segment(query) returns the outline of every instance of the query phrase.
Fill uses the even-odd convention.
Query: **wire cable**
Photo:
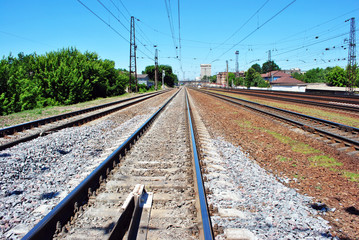
[[[82,5],[89,11],[94,15],[106,25],[110,28],[118,35],[127,42],[130,43],[128,39],[127,39],[123,36],[115,29],[108,23],[94,12],[80,0],[76,0]]]
[[[250,33],[242,39],[242,40],[235,44],[229,49],[222,54],[216,59],[218,59],[227,53],[235,47],[241,43],[257,31],[273,19],[285,10],[297,0],[293,0],[292,2],[287,5],[274,15],[258,27],[255,29]]]

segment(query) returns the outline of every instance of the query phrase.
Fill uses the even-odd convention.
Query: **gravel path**
[[[16,239],[24,235],[62,199],[110,154],[113,148],[117,146],[145,121],[170,94],[165,94],[150,101],[147,101],[103,119],[96,120],[90,124],[79,127],[68,128],[46,136],[21,144],[0,152],[0,213],[0,239],[9,238]]]
[[[215,161],[215,165],[210,165],[206,168],[209,172],[206,176],[208,180],[206,184],[212,191],[209,202],[219,209],[219,216],[213,217],[213,224],[217,224],[227,229],[235,228],[246,229],[253,233],[258,239],[302,239],[309,237],[316,239],[332,239],[328,234],[330,227],[327,221],[318,216],[314,217],[318,212],[310,207],[311,199],[298,193],[293,189],[287,187],[282,184],[272,175],[264,170],[239,148],[234,146],[220,138],[212,139],[212,144],[218,151],[221,157]],[[223,217],[226,209],[234,210],[236,216]],[[224,238],[219,236],[218,239]],[[222,169],[218,168],[220,165]]]

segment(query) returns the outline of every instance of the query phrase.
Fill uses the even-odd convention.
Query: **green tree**
[[[344,69],[338,66],[335,66],[331,71],[326,74],[326,78],[329,85],[341,87],[346,87],[347,81],[346,73]]]
[[[261,73],[262,73],[262,69],[260,65],[257,63],[255,64],[254,64],[250,67],[253,68],[256,72]]]
[[[254,68],[249,68],[247,72],[245,74],[244,85],[248,88],[252,86],[257,87],[269,87],[269,83],[264,80],[261,76],[260,73],[256,72]]]
[[[235,74],[231,72],[228,72],[228,86],[231,87],[232,86],[232,82],[233,84],[235,79]]]
[[[292,77],[298,80],[304,81],[304,79],[305,75],[301,73],[295,72],[291,74]]]
[[[172,87],[179,82],[178,81],[177,75],[175,75],[172,71],[172,67],[167,65],[159,65],[158,68],[158,72],[159,76],[158,77],[158,81],[161,82],[162,80],[162,70],[166,71],[165,72],[164,82],[167,86]],[[155,66],[153,65],[146,67],[144,73],[148,74],[149,78],[154,81],[155,79]]]
[[[250,88],[250,85],[251,87],[256,76],[256,72],[255,69],[251,68],[249,68],[247,72],[245,74],[245,81],[244,85],[248,88]]]
[[[262,69],[262,73],[267,73],[267,72],[280,70],[279,66],[273,61],[268,61],[264,63],[263,62]]]
[[[216,83],[217,81],[217,75],[214,75],[210,77],[210,82],[212,83]]]
[[[325,70],[321,68],[315,68],[308,70],[304,75],[303,79],[298,79],[308,83],[322,82],[326,82],[327,81],[326,76],[327,73],[331,71],[331,68],[328,68]]]
[[[68,48],[57,51],[50,52],[43,55],[19,53],[17,57],[13,57],[11,54],[6,59],[4,56],[0,63],[0,113],[5,114],[30,109],[52,105],[71,104],[97,98],[123,94],[126,81],[114,67],[115,65],[113,61],[100,59],[96,53],[87,52],[84,54],[80,53],[76,48]]]

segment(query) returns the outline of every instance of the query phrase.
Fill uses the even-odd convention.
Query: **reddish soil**
[[[343,239],[359,239],[359,182],[350,181],[344,174],[348,172],[359,174],[358,162],[359,156],[351,156],[321,141],[311,137],[303,131],[272,119],[249,111],[242,108],[196,91],[190,90],[191,95],[206,126],[214,137],[220,136],[235,145],[240,146],[247,152],[264,168],[278,177],[292,179],[286,185],[296,189],[299,193],[314,197],[313,202],[320,202],[325,204],[330,208],[336,208],[334,212],[329,211],[320,215],[331,223],[332,229],[332,234]],[[321,156],[334,161],[320,167],[311,159]]]

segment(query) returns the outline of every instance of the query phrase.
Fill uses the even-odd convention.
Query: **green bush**
[[[129,77],[115,69],[115,64],[113,61],[100,59],[96,53],[86,52],[82,54],[75,48],[68,48],[48,53],[44,55],[31,54],[27,55],[20,53],[18,57],[14,57],[10,54],[7,58],[4,57],[0,62],[0,115],[41,107],[65,104],[73,104],[98,98],[120,95],[124,93]]]

